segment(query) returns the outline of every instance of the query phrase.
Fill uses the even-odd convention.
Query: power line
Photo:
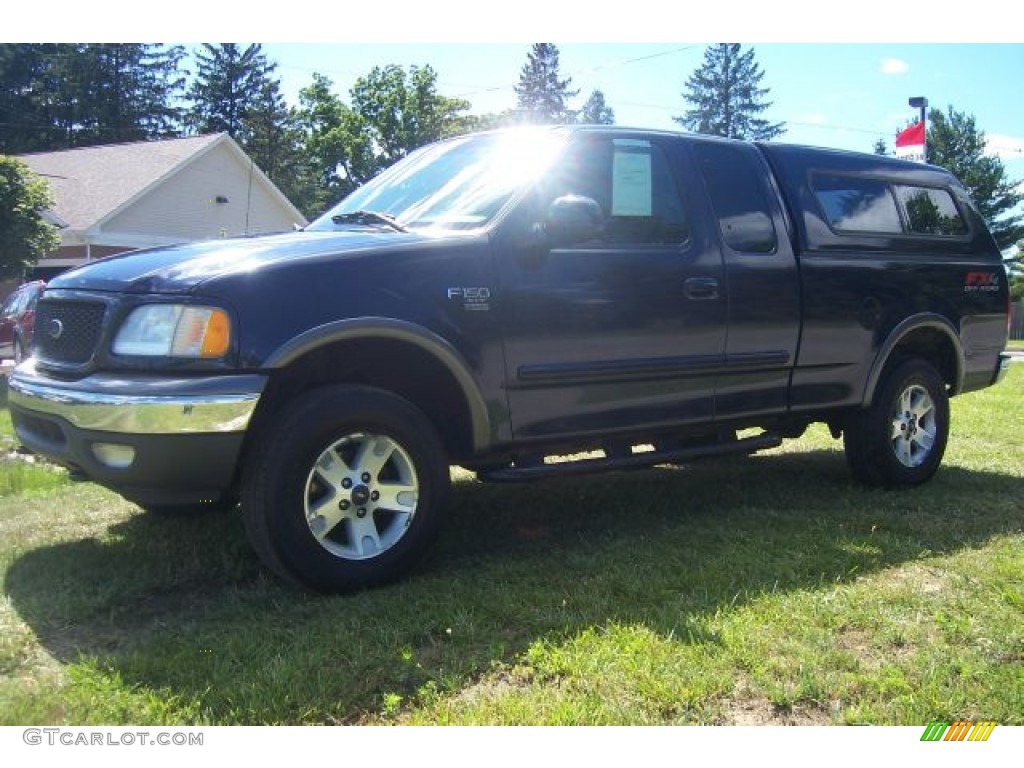
[[[569,78],[585,76],[596,72],[614,69],[631,64],[675,54],[695,48],[697,45],[687,45],[667,50],[621,60],[614,60],[604,64],[600,64],[593,67],[571,70],[566,73]],[[457,95],[457,98],[466,98],[471,96],[514,88],[517,83],[506,83],[501,85],[485,87]]]

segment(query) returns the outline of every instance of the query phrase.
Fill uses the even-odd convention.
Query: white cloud
[[[890,75],[901,75],[906,73],[911,69],[908,63],[899,59],[889,58],[882,60],[880,70],[883,74]]]
[[[1010,160],[1015,161],[1024,160],[1024,137],[1018,137],[1000,134],[990,134],[986,133],[986,153],[1000,158],[1005,161]]]

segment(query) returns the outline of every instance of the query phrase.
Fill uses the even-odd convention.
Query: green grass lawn
[[[345,597],[323,597],[297,592],[264,573],[248,548],[236,513],[172,521],[144,515],[136,507],[91,484],[72,484],[60,472],[8,458],[0,466],[0,724],[260,724],[283,723],[558,724],[917,724],[941,717],[1024,725],[1024,365],[1015,364],[1002,385],[953,400],[953,430],[944,466],[933,481],[914,491],[891,493],[856,486],[846,469],[840,447],[822,428],[757,457],[521,486],[487,486],[460,474],[452,495],[450,525],[422,569],[402,584]]]

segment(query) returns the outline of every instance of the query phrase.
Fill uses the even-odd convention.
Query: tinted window
[[[827,175],[815,175],[813,181],[814,192],[827,219],[833,228],[839,231],[899,234],[903,231],[896,203],[886,183],[881,180]]]
[[[909,229],[912,233],[946,236],[959,236],[967,234],[968,228],[948,191],[939,189],[904,186],[896,186],[895,191],[906,212]]]
[[[734,147],[707,144],[696,147],[696,154],[719,224],[723,239],[727,245],[735,251],[772,253],[776,246],[776,236],[764,191],[764,181],[744,152]]]
[[[629,139],[584,138],[569,148],[553,169],[542,188],[542,200],[546,205],[558,198],[570,195],[585,197],[595,201],[599,207],[603,225],[599,240],[588,244],[633,244],[642,245],[679,244],[688,240],[689,230],[683,204],[666,159],[661,149],[650,141]]]

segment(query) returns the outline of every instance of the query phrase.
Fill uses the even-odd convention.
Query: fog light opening
[[[92,450],[94,457],[101,463],[109,468],[118,469],[123,469],[129,467],[134,462],[135,450],[133,447],[125,445],[113,443],[92,443]]]

